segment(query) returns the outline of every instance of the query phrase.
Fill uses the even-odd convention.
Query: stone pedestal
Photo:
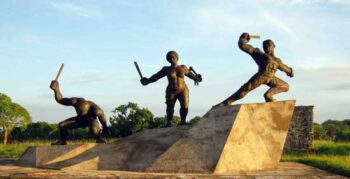
[[[99,170],[118,170],[175,173],[222,173],[243,172],[264,170],[277,168],[282,152],[290,122],[292,117],[295,101],[281,101],[279,102],[253,104],[246,104],[215,108],[206,113],[200,121],[193,126],[147,130],[118,141],[112,144],[89,144],[69,146],[57,146],[35,147],[29,148],[22,156],[19,161],[19,164],[36,167],[72,170],[82,169]]]

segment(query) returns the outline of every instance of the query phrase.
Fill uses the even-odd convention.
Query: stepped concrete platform
[[[187,173],[186,174],[180,173],[159,173],[137,172],[109,170],[98,171],[94,170],[61,170],[43,169],[14,166],[16,159],[0,159],[0,178],[19,178],[32,179],[43,178],[47,179],[54,178],[54,179],[61,178],[67,179],[68,178],[106,178],[138,178],[143,179],[147,178],[149,179],[154,178],[158,179],[162,178],[191,179],[216,179],[220,178],[225,179],[231,178],[242,179],[311,179],[342,179],[348,178],[342,176],[330,173],[313,167],[298,163],[292,162],[281,162],[277,169],[264,171],[239,173],[221,174],[209,174]]]
[[[123,139],[111,144],[90,144],[59,146],[52,146],[32,147],[27,149],[18,161],[18,165],[42,168],[70,170],[117,170],[162,173],[213,173],[220,174],[236,172],[244,172],[277,169],[294,109],[295,101],[280,101],[268,103],[246,104],[215,108],[206,113],[198,123],[191,126],[146,130]]]

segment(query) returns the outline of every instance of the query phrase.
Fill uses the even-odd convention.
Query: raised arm
[[[145,77],[141,79],[141,81],[142,85],[146,85],[150,83],[152,83],[166,76],[166,67],[163,67],[160,71],[153,75],[149,78],[147,78]]]
[[[284,64],[281,59],[277,58],[276,59],[277,63],[278,61],[278,69],[284,72],[289,76],[292,77],[294,76],[293,69],[290,67]]]
[[[59,84],[58,81],[53,80],[51,83],[50,88],[54,91],[55,97],[55,101],[56,99],[57,103],[68,106],[74,105],[76,102],[76,98],[63,98],[62,94],[61,93],[59,88]]]

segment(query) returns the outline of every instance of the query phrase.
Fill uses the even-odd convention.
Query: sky
[[[171,50],[177,51],[180,57],[179,63],[191,66],[203,76],[203,82],[197,87],[190,79],[186,79],[190,92],[189,119],[195,116],[202,116],[215,104],[223,100],[233,93],[253,75],[258,69],[251,57],[240,50],[237,45],[238,38],[244,32],[261,36],[261,40],[251,40],[250,44],[262,49],[262,40],[271,39],[276,43],[275,53],[283,62],[294,69],[295,77],[290,79],[284,72],[279,72],[275,75],[289,83],[290,89],[287,93],[281,93],[274,97],[279,100],[295,99],[298,105],[314,105],[314,122],[322,122],[328,119],[343,119],[350,118],[350,53],[348,49],[350,45],[350,0],[172,0],[108,0],[102,1],[94,0],[74,0],[70,1],[60,0],[0,0],[0,92],[6,94],[29,111],[34,121],[44,121],[55,123],[75,115],[74,108],[60,105],[55,102],[52,90],[48,87],[55,76],[62,62],[65,66],[59,80],[63,97],[83,97],[96,103],[103,108],[107,116],[112,116],[111,111],[119,105],[134,102],[149,109],[157,116],[165,116],[165,90],[167,83],[166,77],[148,86],[141,86],[133,61],[137,61],[144,76],[148,77],[160,70],[164,66],[169,65],[165,58],[166,53]],[[236,103],[249,103],[264,102],[263,94],[268,88],[263,85]],[[175,115],[178,115],[179,103],[176,103]]]

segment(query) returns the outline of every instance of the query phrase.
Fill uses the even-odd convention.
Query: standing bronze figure
[[[275,94],[288,91],[289,87],[288,83],[275,76],[276,71],[280,70],[286,73],[290,77],[294,77],[293,69],[282,63],[281,59],[275,56],[274,51],[275,45],[272,40],[265,40],[263,43],[263,47],[264,53],[259,48],[255,48],[248,44],[249,40],[254,37],[247,33],[243,33],[240,37],[238,44],[239,48],[250,55],[259,67],[258,72],[254,76],[250,78],[248,82],[244,84],[241,88],[232,95],[222,102],[213,107],[226,106],[231,104],[237,100],[241,99],[248,93],[263,84],[268,86],[271,88],[264,94],[265,102],[271,102],[276,100],[273,97]]]
[[[180,114],[181,120],[180,125],[186,125],[186,117],[188,113],[189,97],[189,90],[185,82],[185,76],[186,76],[195,81],[195,85],[202,81],[202,78],[200,74],[195,74],[189,69],[184,65],[178,65],[177,63],[179,58],[178,54],[174,51],[169,51],[166,56],[167,61],[172,65],[163,67],[160,71],[153,75],[149,78],[142,77],[140,81],[141,81],[142,85],[146,85],[154,82],[166,76],[168,80],[168,85],[166,89],[166,103],[167,109],[166,107],[167,121],[167,128],[172,126],[171,122],[173,117],[174,111],[174,107],[177,100],[179,100],[180,104]]]
[[[70,98],[63,98],[59,88],[59,83],[55,79],[51,83],[50,88],[54,91],[55,95],[55,99],[59,104],[67,106],[73,106],[77,112],[77,116],[67,119],[63,121],[58,124],[60,133],[60,140],[55,141],[50,145],[66,145],[67,143],[68,129],[72,129],[85,127],[89,127],[91,132],[95,137],[97,143],[107,143],[100,135],[101,131],[97,119],[97,117],[103,127],[102,134],[107,135],[109,132],[106,121],[105,115],[103,111],[99,106],[92,102],[88,101],[83,98],[74,97]]]

